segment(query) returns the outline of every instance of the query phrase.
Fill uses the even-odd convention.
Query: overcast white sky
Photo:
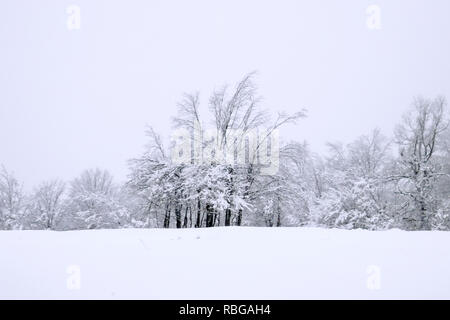
[[[146,124],[152,125],[164,135],[170,134],[170,117],[176,113],[176,103],[183,92],[199,90],[205,102],[210,90],[225,83],[232,84],[246,73],[255,70],[259,71],[258,82],[264,99],[263,106],[273,111],[295,111],[306,107],[310,117],[280,132],[287,139],[307,140],[314,151],[323,152],[325,141],[341,140],[346,143],[378,126],[388,136],[415,95],[432,97],[440,93],[450,98],[450,0],[400,0],[379,1],[353,0],[289,1],[233,0],[125,1],[99,0],[45,1],[1,0],[0,5],[0,161],[29,186],[50,178],[71,179],[86,168],[97,167],[108,169],[121,181],[127,174],[127,159],[139,155],[145,142],[144,130]],[[81,29],[69,31],[66,25],[66,8],[73,3],[81,8]],[[370,30],[366,24],[366,7],[374,4],[381,8],[381,30]]]

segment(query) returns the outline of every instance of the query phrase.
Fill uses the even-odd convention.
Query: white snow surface
[[[0,299],[7,299],[373,299],[450,299],[450,232],[408,232],[397,230],[375,232],[359,230],[333,230],[314,228],[232,228],[202,229],[136,229],[57,232],[49,231],[0,231]]]

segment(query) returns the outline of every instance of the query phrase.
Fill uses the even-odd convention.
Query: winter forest
[[[444,97],[412,97],[410,101],[405,101],[405,112],[391,136],[384,136],[376,127],[348,144],[328,142],[328,153],[319,155],[309,148],[307,141],[285,141],[275,133],[287,124],[301,125],[308,120],[308,106],[294,114],[277,113],[273,115],[265,110],[257,89],[257,78],[252,72],[235,85],[218,89],[205,97],[197,93],[183,95],[178,105],[178,113],[173,116],[173,129],[189,133],[183,144],[200,146],[183,155],[186,161],[177,161],[177,144],[172,139],[169,143],[149,126],[146,131],[148,142],[144,153],[129,160],[128,182],[121,184],[116,183],[111,172],[98,168],[87,169],[72,181],[45,181],[25,193],[23,183],[15,178],[15,174],[2,165],[0,176],[0,229],[9,230],[47,229],[58,230],[139,228],[194,228],[228,226],[249,226],[272,227],[307,226],[331,228],[381,230],[396,228],[407,230],[450,230],[450,142],[449,111]],[[276,153],[276,171],[265,174],[261,158]],[[208,105],[209,114],[200,114],[200,101]],[[231,154],[234,161],[223,161],[219,155],[225,153]],[[216,133],[212,138],[207,133],[208,125]],[[250,132],[258,132],[256,140],[249,139]]]

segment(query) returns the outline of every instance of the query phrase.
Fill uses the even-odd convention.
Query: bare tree
[[[113,178],[111,174],[106,170],[94,169],[90,169],[84,171],[79,177],[75,179],[71,182],[70,194],[82,194],[88,192],[98,194],[106,195],[110,195],[114,192]]]
[[[48,181],[41,184],[36,188],[32,197],[32,207],[31,212],[32,216],[43,224],[46,229],[53,229],[56,219],[62,210],[63,200],[63,196],[65,189],[65,185],[62,181],[56,180],[51,180],[53,181]]]
[[[0,172],[0,229],[14,229],[20,227],[20,220],[23,213],[22,211],[24,206],[24,198],[23,189],[16,178],[10,173],[2,166]]]
[[[309,179],[315,187],[314,192],[316,197],[313,203],[313,218],[319,224],[335,227],[351,228],[380,229],[388,227],[391,220],[386,213],[388,191],[385,182],[385,166],[389,158],[389,143],[378,130],[374,130],[370,134],[361,136],[353,142],[345,146],[341,143],[329,143],[329,155],[323,164],[320,159],[314,159],[312,167],[313,176]]]
[[[376,129],[368,135],[364,135],[359,138],[348,146],[348,153],[350,165],[355,169],[357,174],[367,178],[378,176],[388,158],[388,153],[390,146],[390,144],[385,137],[381,134],[380,130]]]
[[[445,113],[446,102],[444,98],[440,97],[433,100],[418,98],[414,100],[413,109],[409,113],[404,116],[403,123],[397,127],[395,137],[400,150],[400,159],[399,164],[401,173],[392,177],[398,181],[398,192],[406,197],[406,202],[404,207],[407,211],[404,218],[407,223],[413,228],[426,229],[430,229],[430,216],[436,209],[432,191],[436,180],[439,176],[444,175],[434,158],[437,152],[436,148],[441,137],[447,128],[449,123]]]
[[[71,228],[86,228],[90,229],[99,228],[117,228],[125,224],[129,223],[130,217],[127,207],[121,203],[117,188],[113,182],[113,178],[109,172],[98,169],[93,170],[87,170],[82,173],[81,176],[71,181],[68,199],[68,203],[63,220]]]

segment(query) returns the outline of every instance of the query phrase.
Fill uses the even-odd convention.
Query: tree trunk
[[[186,206],[184,219],[183,228],[187,228],[188,224],[188,212],[189,208],[190,207]]]
[[[282,211],[278,210],[277,217],[277,222],[276,226],[279,227],[281,226],[281,212]]]
[[[225,212],[225,226],[230,226],[231,224],[231,209],[226,209]]]
[[[196,223],[195,227],[198,228],[202,227],[201,226],[201,203],[199,199],[198,201],[197,214]]]
[[[281,226],[281,212],[280,201],[281,201],[279,197],[278,196],[277,212],[277,222],[276,226],[279,227]]]
[[[421,200],[420,203],[420,224],[421,222],[420,230],[429,230],[430,228],[428,224],[428,219],[426,206],[424,200]]]
[[[236,223],[237,226],[241,226],[242,220],[242,209],[239,209],[238,212]]]
[[[176,205],[175,208],[176,224],[176,228],[181,228],[182,226],[181,212],[182,206],[180,205]]]
[[[225,212],[225,218],[224,225],[226,226],[230,226],[231,224],[231,217],[232,213],[231,208],[232,197],[234,192],[233,181],[233,169],[231,166],[227,168],[231,178],[230,179],[228,187],[230,191],[230,201],[229,199],[228,204],[229,208],[226,209]]]
[[[169,228],[170,224],[170,216],[171,212],[169,204],[168,206],[167,204],[166,208],[164,220],[164,226],[162,227],[167,228]]]
[[[217,210],[214,210],[214,221],[213,226],[220,226],[220,212],[219,214]]]
[[[214,224],[214,209],[212,205],[208,203],[207,205],[206,203],[206,227],[212,227]]]

